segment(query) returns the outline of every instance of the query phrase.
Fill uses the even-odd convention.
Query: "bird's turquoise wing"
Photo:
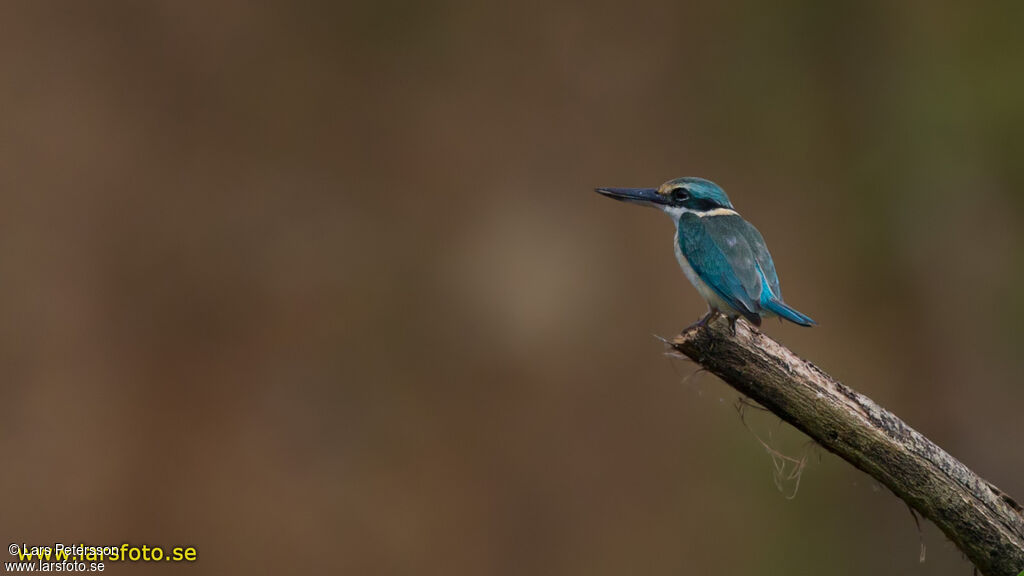
[[[723,216],[719,218],[736,218],[739,222],[736,227],[746,240],[752,251],[756,261],[764,275],[765,280],[772,294],[777,299],[782,299],[777,273],[772,258],[760,233],[753,225],[738,216]],[[714,225],[713,221],[709,224]]]
[[[723,299],[751,321],[758,324],[762,289],[762,279],[758,267],[757,251],[751,245],[747,228],[753,228],[737,215],[701,217],[691,214],[684,214],[679,221],[679,241],[681,251],[699,277]]]

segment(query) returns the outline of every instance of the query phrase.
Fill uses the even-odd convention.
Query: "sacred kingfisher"
[[[740,316],[759,327],[763,318],[777,316],[802,326],[814,326],[816,321],[783,303],[775,266],[762,236],[757,229],[738,214],[723,189],[711,181],[694,177],[684,177],[667,181],[658,188],[596,188],[598,193],[617,200],[660,208],[676,223],[675,254],[686,276],[709,305],[709,312],[696,324],[702,326],[717,314],[725,315],[734,331],[736,319]]]

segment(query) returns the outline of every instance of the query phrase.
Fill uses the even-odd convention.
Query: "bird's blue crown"
[[[658,194],[665,197],[671,197],[674,191],[681,190],[687,192],[689,197],[697,201],[705,201],[710,204],[726,208],[733,209],[731,202],[723,189],[712,181],[696,177],[681,177],[666,182],[659,187]]]

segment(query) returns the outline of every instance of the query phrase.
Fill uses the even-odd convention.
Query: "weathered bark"
[[[725,319],[718,318],[705,327],[691,327],[669,342],[672,346],[825,447],[884,484],[914,509],[936,524],[964,553],[984,575],[991,576],[1017,576],[1024,568],[1024,511],[1013,500],[888,411],[833,378],[767,336],[741,321],[736,324],[736,335],[731,334]]]

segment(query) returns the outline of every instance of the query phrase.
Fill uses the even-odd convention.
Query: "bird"
[[[708,304],[709,312],[693,326],[705,327],[717,315],[725,316],[734,335],[737,318],[742,317],[755,326],[760,326],[763,318],[777,317],[802,326],[818,325],[813,319],[791,307],[783,301],[775,266],[761,233],[738,213],[723,189],[710,180],[694,177],[683,177],[667,181],[657,188],[595,188],[597,193],[616,200],[658,208],[670,216],[676,225],[674,244],[675,255],[687,278]]]

